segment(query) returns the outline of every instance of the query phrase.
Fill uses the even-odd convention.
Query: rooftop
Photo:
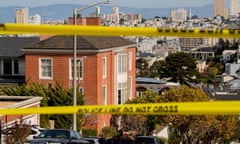
[[[93,52],[103,51],[107,49],[109,50],[109,49],[126,46],[134,46],[135,48],[135,43],[121,37],[105,36],[107,37],[101,36],[103,37],[97,36],[77,36],[77,50],[80,51],[95,51]],[[28,52],[42,52],[46,51],[51,52],[71,52],[72,54],[72,50],[74,45],[73,36],[54,36],[42,41],[39,41],[41,42],[26,47],[22,49],[23,51]]]
[[[39,42],[40,38],[38,37],[0,37],[0,57],[20,57],[24,55],[24,52],[21,51],[22,48],[32,44],[35,43]]]

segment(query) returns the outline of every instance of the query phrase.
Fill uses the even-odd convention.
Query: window
[[[40,59],[40,78],[47,79],[48,79],[52,78],[52,59]]]
[[[108,58],[104,57],[102,59],[102,72],[103,78],[106,78],[107,74],[107,59]]]
[[[107,89],[106,85],[103,85],[102,88],[102,104],[105,105],[107,104]]]
[[[6,75],[12,75],[12,60],[10,59],[4,59],[3,62],[3,74]]]
[[[117,104],[124,104],[126,102],[127,98],[127,84],[125,83],[118,83],[117,93],[118,91],[117,96]]]
[[[83,59],[77,59],[76,62],[76,79],[80,79],[78,80],[83,79]],[[69,60],[71,61],[70,68],[70,79],[73,79],[73,59]]]
[[[0,59],[0,74],[3,75],[18,75],[19,73],[19,64],[18,60],[14,59],[16,60],[12,59]]]
[[[126,73],[127,71],[127,65],[126,60],[127,62],[127,57],[126,53],[121,53],[123,54],[118,54],[117,59],[118,73]]]

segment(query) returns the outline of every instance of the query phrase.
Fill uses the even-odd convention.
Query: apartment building
[[[234,16],[235,17],[239,16],[240,10],[240,0],[230,0],[230,16]]]
[[[20,24],[24,24],[28,23],[33,24],[41,24],[41,16],[39,14],[35,14],[31,16],[29,16],[29,12],[28,7],[23,7],[25,8],[16,8],[15,11],[15,23]]]
[[[183,21],[187,20],[187,15],[188,13],[186,12],[188,11],[182,8],[181,9],[173,10],[170,12],[170,17],[172,21]]]
[[[19,23],[17,24],[22,23],[20,24],[28,23],[29,12],[27,7],[23,7],[25,8],[17,8],[15,11],[15,23]]]
[[[206,38],[199,38],[195,37],[197,38],[191,37],[193,38],[187,37],[180,37],[179,40],[179,44],[182,50],[191,50],[191,49],[199,47],[201,45],[207,44],[208,43],[208,39]]]
[[[77,36],[77,84],[81,86],[79,90],[83,92],[86,105],[100,105],[123,104],[129,99],[135,98],[135,79],[136,71],[135,67],[136,44],[121,37],[108,37],[86,36]],[[72,87],[73,81],[72,75],[73,61],[72,54],[73,56],[73,36],[53,36],[34,45],[23,48],[25,55],[25,78],[48,85],[49,84],[55,85],[56,81],[61,83],[68,88]],[[99,131],[105,126],[110,126],[110,115],[103,114],[101,115],[86,115],[85,117],[88,124],[85,124],[85,128],[97,129]]]
[[[225,6],[225,0],[214,0],[214,16],[222,16],[226,18],[228,17],[228,10]]]

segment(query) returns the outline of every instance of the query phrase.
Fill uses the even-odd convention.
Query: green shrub
[[[95,129],[82,129],[82,136],[85,137],[93,136],[97,136],[97,130]]]
[[[117,137],[119,134],[116,127],[106,127],[102,128],[100,135],[106,138],[108,138]]]

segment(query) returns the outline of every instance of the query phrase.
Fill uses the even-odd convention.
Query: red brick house
[[[86,36],[77,36],[77,80],[84,94],[85,104],[88,105],[100,105],[121,104],[125,103],[126,100],[135,98],[135,75],[136,71],[135,64],[136,44],[121,37],[108,37]],[[61,83],[67,88],[72,87],[72,70],[73,48],[73,36],[54,36],[35,44],[22,49],[25,53],[25,76],[27,81],[28,79],[46,84],[50,83],[54,85],[56,80]],[[87,128],[93,128],[98,130],[98,132],[105,126],[109,126],[110,122],[110,115],[106,114],[102,115],[86,115],[85,118],[88,122],[82,125]]]

